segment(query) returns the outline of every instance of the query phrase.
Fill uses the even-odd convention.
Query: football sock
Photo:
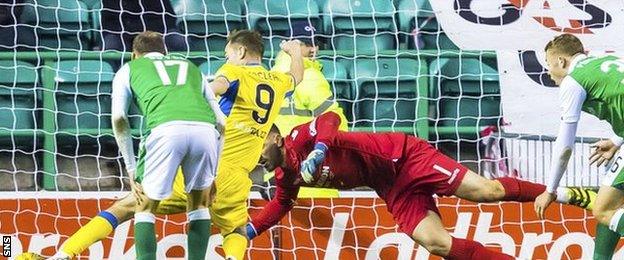
[[[595,247],[593,257],[594,260],[607,260],[612,259],[616,246],[620,238],[620,234],[616,232],[611,230],[606,226],[601,224],[597,224],[596,233],[595,243]]]
[[[95,217],[90,220],[86,225],[82,227],[65,242],[61,251],[68,255],[71,259],[80,254],[90,246],[96,242],[105,238],[117,227],[118,221],[114,215],[106,211],[102,211]]]
[[[155,260],[156,258],[157,245],[156,240],[154,226],[155,221],[155,217],[152,213],[144,212],[139,212],[134,215],[135,219],[134,232],[135,239],[135,243],[136,259],[145,260]]]
[[[546,187],[543,185],[530,182],[514,178],[505,177],[494,179],[501,183],[505,190],[505,195],[501,201],[510,201],[525,202],[534,201],[536,197],[545,191]]]
[[[205,258],[208,242],[211,234],[210,225],[211,227],[210,215],[207,208],[199,209],[187,213],[187,217],[189,221],[189,229],[187,237],[187,244],[188,258],[186,259],[193,260],[204,260]]]
[[[452,237],[452,242],[451,249],[446,259],[451,260],[467,259],[476,260],[491,259],[504,260],[508,259],[512,260],[514,257],[498,252],[489,250],[479,243],[474,241]]]
[[[557,195],[556,201],[560,203],[568,203],[573,196],[575,195],[573,191],[571,189],[564,187],[558,187],[556,190],[556,197]]]

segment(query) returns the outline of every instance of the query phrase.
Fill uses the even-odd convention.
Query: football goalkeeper
[[[439,152],[424,140],[401,133],[381,133],[339,132],[340,118],[333,111],[320,116],[311,122],[294,128],[288,136],[283,139],[276,127],[272,128],[265,142],[260,162],[268,170],[276,170],[276,195],[253,219],[247,226],[247,234],[250,239],[274,225],[292,208],[300,186],[328,187],[342,189],[350,189],[362,186],[371,187],[386,202],[388,209],[394,217],[401,231],[407,234],[433,254],[449,259],[515,259],[511,256],[486,249],[482,244],[470,240],[452,237],[442,224],[433,194],[441,196],[454,196],[476,202],[512,201],[525,202],[532,201],[545,190],[546,186],[518,179],[505,177],[492,180],[486,179]]]

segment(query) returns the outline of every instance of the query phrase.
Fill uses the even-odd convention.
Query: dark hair
[[[269,135],[275,134],[280,135],[281,135],[279,128],[274,124],[273,124],[270,129],[269,131]]]
[[[250,30],[235,30],[230,33],[227,38],[227,43],[234,43],[239,44],[246,48],[249,52],[258,56],[262,56],[264,52],[264,45],[261,34],[257,32]]]
[[[582,42],[575,36],[571,34],[562,34],[557,36],[546,45],[545,51],[551,50],[557,53],[569,56],[572,56],[576,54],[584,52],[584,48]]]
[[[166,55],[166,51],[163,37],[161,33],[150,31],[144,31],[134,38],[132,47],[134,52],[145,54],[151,52],[158,52]]]

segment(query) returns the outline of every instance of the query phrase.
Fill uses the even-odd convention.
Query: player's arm
[[[290,41],[285,41],[280,45],[283,50],[289,55],[290,55],[291,59],[290,69],[288,73],[292,76],[293,80],[294,86],[297,86],[303,79],[304,69],[304,65],[301,47],[301,42],[297,40],[292,40]]]
[[[561,107],[561,119],[558,133],[553,150],[552,156],[552,160],[548,177],[546,191],[536,198],[534,207],[538,217],[543,218],[543,214],[545,210],[556,198],[556,190],[566,169],[574,147],[577,128],[580,117],[582,105],[586,97],[586,92],[579,83],[570,77],[565,77],[560,86],[560,92],[559,96]]]
[[[292,183],[292,176],[285,176],[286,172],[281,174],[278,172],[275,176],[284,176],[281,178],[276,178],[276,193],[272,200],[256,215],[252,217],[251,221],[247,226],[247,234],[249,239],[252,239],[278,223],[293,207],[299,191],[299,186]],[[279,167],[276,171],[282,171]]]
[[[546,191],[554,195],[563,174],[567,168],[568,161],[571,156],[574,146],[578,124],[580,117],[582,105],[586,97],[586,91],[575,80],[570,77],[566,77],[562,82],[560,89],[561,119],[558,133],[554,148],[550,172]]]
[[[212,91],[213,95],[217,95],[220,96],[224,94],[227,90],[229,87],[229,81],[224,77],[217,77],[210,83],[210,87]]]
[[[221,110],[216,97],[214,93],[210,83],[208,83],[208,79],[206,78],[205,77],[202,83],[203,85],[203,92],[204,96],[208,102],[215,115],[216,119],[217,123],[216,121],[217,130],[222,134],[225,126],[225,121],[226,117]]]
[[[341,121],[340,117],[334,112],[330,112],[323,114],[316,118],[309,124],[310,132],[316,132],[314,149],[309,154],[307,158],[301,164],[301,169],[300,174],[306,183],[312,183],[314,179],[314,175],[317,171],[319,165],[323,162],[327,151],[332,145],[339,128]]]
[[[210,87],[212,90],[213,94],[217,96],[221,96],[226,93],[230,86],[230,83],[237,79],[237,68],[230,64],[226,63],[216,72],[214,76],[214,80],[210,83]]]
[[[129,78],[130,74],[129,67],[126,63],[115,75],[112,84],[112,94],[111,98],[112,102],[111,108],[112,126],[115,139],[123,158],[131,181],[134,181],[134,172],[136,168],[136,160],[134,156],[134,152],[130,126],[129,123],[127,114],[130,104],[132,101],[132,92],[130,88]]]

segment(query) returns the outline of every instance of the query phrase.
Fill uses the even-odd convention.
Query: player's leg
[[[611,227],[610,229],[624,235],[624,219],[622,216],[624,214],[624,210],[622,207],[624,204],[624,191],[610,186],[601,186],[598,195],[593,212],[596,219],[600,224]],[[621,221],[623,222],[620,226],[619,222]]]
[[[427,193],[423,193],[423,185],[429,186],[432,183],[417,183],[416,186],[401,188],[395,185],[391,188],[390,195],[384,197],[390,211],[397,223],[401,231],[411,236],[416,242],[424,247],[432,254],[449,259],[514,259],[504,254],[488,250],[478,243],[461,239],[456,239],[451,237],[444,227],[440,219],[436,203],[431,194]]]
[[[248,241],[245,230],[245,226],[248,219],[247,200],[252,183],[246,171],[238,167],[232,166],[222,160],[219,163],[214,185],[214,194],[211,195],[213,199],[210,206],[210,211],[213,223],[219,228],[224,238],[223,243],[223,248],[227,258],[240,260],[243,259],[247,246]]]
[[[218,133],[214,127],[210,126],[194,126],[187,129],[187,133],[190,139],[194,140],[190,145],[189,150],[182,162],[185,178],[185,189],[188,194],[188,203],[187,218],[189,222],[187,245],[188,260],[201,260],[205,259],[208,243],[211,234],[210,224],[211,226],[209,211],[207,207],[207,197],[214,178],[218,161],[218,156],[220,149],[220,142],[218,139]]]
[[[593,259],[597,260],[612,259],[615,249],[620,239],[620,234],[614,231],[610,230],[608,226],[597,223],[596,232],[594,253],[593,254]]]
[[[438,215],[432,211],[428,211],[426,216],[417,226],[412,234],[412,238],[419,244],[426,248],[430,253],[450,260],[461,259],[473,260],[490,259],[514,259],[514,257],[498,252],[489,250],[479,243],[474,241],[452,237],[444,227]]]
[[[96,216],[90,220],[87,224],[83,226],[66,241],[60,251],[55,254],[51,259],[72,259],[81,253],[94,243],[107,237],[116,228],[118,224],[130,219],[134,215],[134,211],[136,206],[136,201],[133,196],[130,195],[118,200],[107,209],[101,212]]]
[[[622,207],[624,204],[624,193],[622,190],[609,186],[602,186],[599,191],[595,206],[593,213],[598,223],[597,223],[594,255],[594,259],[611,259],[618,241],[624,232],[624,210]]]
[[[611,259],[618,241],[624,228],[624,221],[622,217],[624,213],[622,209],[624,202],[624,165],[618,161],[624,156],[624,149],[620,149],[615,161],[619,163],[613,163],[603,180],[594,208],[593,213],[597,221],[596,236],[595,242],[594,259]]]
[[[155,231],[155,216],[153,213],[158,206],[159,200],[150,199],[148,196],[142,196],[142,203],[138,203],[134,215],[135,223],[134,227],[135,243],[136,259],[143,260],[156,260],[157,246]]]
[[[455,192],[455,195],[461,198],[476,202],[512,201],[527,202],[532,201],[545,190],[545,186],[514,178],[503,177],[493,180],[487,179],[469,170],[468,170]]]
[[[523,202],[531,202],[545,190],[545,185],[534,183],[516,178],[504,177],[491,180],[483,177],[469,170],[468,170],[456,191],[455,195],[461,198],[476,202],[514,201]],[[596,193],[592,190],[573,187],[559,187],[557,190],[557,202],[570,204],[591,210]]]
[[[624,215],[624,209],[622,209],[624,202],[624,163],[618,162],[624,155],[624,149],[621,149],[610,170],[608,170],[600,188],[593,213],[597,221],[601,224],[609,227],[613,231],[624,234],[624,218],[621,217]],[[619,225],[620,219],[623,222],[621,226]]]
[[[131,194],[116,201],[107,209],[101,212],[84,226],[71,236],[66,241],[60,251],[55,254],[51,259],[55,260],[72,259],[81,253],[94,243],[107,237],[115,229],[117,225],[126,221],[133,217],[136,206],[136,201]],[[187,208],[187,196],[184,187],[184,178],[181,170],[179,169],[175,178],[172,196],[160,202],[156,210],[156,214],[163,215],[176,214],[185,212]]]
[[[208,242],[211,235],[211,223],[209,211],[207,207],[207,196],[208,190],[192,190],[188,195],[188,203],[187,220],[189,221],[187,235],[187,259],[192,260],[204,260],[206,254]]]
[[[624,192],[614,187],[608,186],[602,186],[599,191],[595,206],[593,213],[597,221],[594,256],[594,259],[611,259],[618,241],[624,232],[624,219],[622,216],[624,213],[624,209],[622,209],[624,202]]]
[[[134,230],[135,240],[135,248],[137,259],[156,259],[157,246],[154,227],[155,221],[154,213],[157,209],[160,201],[169,197],[172,193],[175,176],[180,163],[186,152],[188,144],[184,132],[179,129],[181,127],[174,125],[160,127],[154,128],[146,139],[139,152],[139,158],[136,171],[136,181],[142,185],[144,196],[141,203],[137,205],[134,216],[135,220]]]

